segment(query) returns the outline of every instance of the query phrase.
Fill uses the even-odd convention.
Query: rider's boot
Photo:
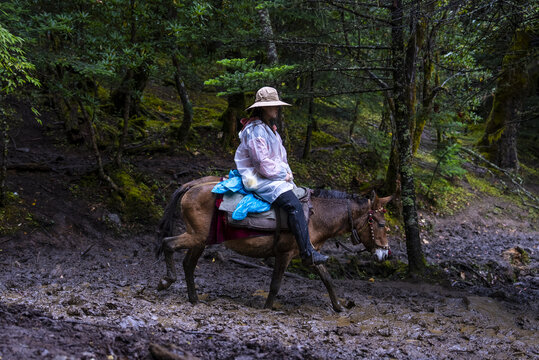
[[[290,230],[293,234],[297,243],[302,261],[305,266],[319,265],[324,263],[328,260],[327,256],[321,254],[314,249],[309,238],[308,226],[303,211],[301,204],[291,190],[282,194],[275,200],[275,204],[283,209],[287,214],[287,223]]]
[[[297,214],[300,216],[293,216],[295,221],[289,221],[289,227],[294,235],[300,251],[300,257],[304,266],[320,265],[326,263],[329,257],[320,253],[314,249],[310,241],[309,237],[308,228],[303,216]]]

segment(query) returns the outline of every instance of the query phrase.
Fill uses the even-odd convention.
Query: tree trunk
[[[172,61],[175,68],[175,72],[174,77],[176,89],[180,97],[182,103],[183,109],[184,114],[182,123],[179,129],[179,135],[178,140],[180,143],[187,139],[192,122],[193,118],[193,108],[191,103],[189,97],[187,90],[181,77],[181,72],[180,63],[177,54],[172,54]]]
[[[484,134],[478,145],[482,147],[488,154],[488,158],[492,161],[496,161],[500,167],[505,168],[518,169],[518,159],[516,155],[516,115],[521,104],[520,100],[526,90],[528,83],[528,77],[526,65],[522,59],[524,60],[530,48],[530,34],[524,30],[518,29],[514,33],[512,44],[509,50],[504,57],[502,64],[501,76],[498,78],[491,111],[488,117]]]
[[[519,168],[519,164],[517,152],[517,135],[520,116],[517,115],[517,111],[520,107],[520,101],[519,101],[508,109],[511,113],[508,117],[508,121],[506,121],[504,129],[498,142],[497,161],[498,166],[504,169],[510,169],[516,172]]]
[[[431,31],[427,37],[429,16],[432,15],[434,11],[434,2],[427,4],[427,16],[423,17],[420,27],[420,38],[422,39],[426,37],[426,41],[420,41],[422,46],[424,42],[423,51],[423,72],[422,93],[421,108],[416,117],[415,125],[412,132],[413,136],[412,143],[412,152],[414,156],[416,154],[420,144],[422,134],[427,121],[430,117],[432,113],[434,99],[439,89],[439,78],[437,74],[435,77],[435,91],[431,85],[431,81],[434,74],[434,62],[432,58],[432,50],[435,45],[438,27],[433,26]],[[435,62],[438,62],[437,57]]]
[[[399,170],[398,143],[396,131],[396,127],[395,116],[396,112],[395,105],[395,99],[386,95],[385,98],[385,104],[387,104],[387,114],[389,118],[389,126],[388,131],[392,133],[390,156],[383,186],[380,190],[382,194],[388,195],[392,194],[395,190],[396,184],[398,177]]]
[[[310,155],[312,135],[314,123],[314,116],[313,112],[314,102],[313,92],[314,82],[314,75],[311,71],[310,77],[309,92],[311,95],[309,99],[308,110],[308,123],[306,137],[302,159],[308,159]]]
[[[388,102],[386,98],[384,96],[384,100],[382,112],[381,116],[382,118],[378,129],[382,132],[391,132],[392,126],[390,120],[390,111]]]
[[[355,126],[357,124],[358,116],[358,111],[360,103],[360,102],[359,98],[357,98],[351,123],[349,128],[349,132],[348,137],[349,137],[349,141],[351,141]],[[382,122],[383,120],[384,114],[382,114]]]
[[[412,147],[410,127],[411,103],[412,96],[410,92],[413,86],[416,52],[408,48],[405,55],[403,29],[403,9],[401,0],[394,0],[391,10],[393,65],[394,69],[393,74],[395,94],[395,117],[398,146],[401,183],[401,192],[403,208],[403,215],[406,238],[407,251],[410,273],[419,273],[423,272],[425,264],[420,241],[418,219],[416,205],[414,179],[412,164]],[[408,44],[415,47],[416,40]]]
[[[123,152],[127,138],[129,126],[130,111],[132,99],[131,93],[128,91],[123,98],[124,98],[124,104],[122,114],[123,112],[123,126],[119,141],[119,145],[117,151],[115,159],[115,163],[117,167],[120,167],[122,158]],[[130,83],[133,76],[133,70],[129,69],[127,73],[127,78],[126,83]]]
[[[2,137],[0,138],[1,144],[1,157],[0,180],[0,208],[6,205],[6,194],[7,166],[8,148],[9,140],[9,136],[8,132],[9,128],[5,113],[0,115],[1,118],[0,123],[2,131]]]
[[[122,196],[123,194],[119,188],[109,176],[105,174],[102,160],[100,152],[98,147],[94,129],[93,125],[93,121],[95,118],[95,114],[96,108],[93,112],[91,118],[89,115],[81,100],[79,100],[79,104],[83,117],[85,120],[88,127],[91,141],[92,145],[98,166],[98,171],[100,178],[109,183],[113,190]]]
[[[413,144],[412,152],[415,156],[419,147],[422,134],[428,118],[429,118],[432,112],[432,105],[434,98],[430,84],[434,70],[434,64],[431,58],[430,41],[428,41],[427,48],[423,57],[423,76],[422,95],[421,108],[416,118],[416,124],[414,128],[412,144]]]
[[[233,94],[228,96],[228,106],[226,110],[221,117],[223,124],[222,130],[223,132],[223,138],[222,143],[225,148],[234,147],[237,145],[237,124],[238,120],[245,112],[245,98],[243,93],[238,94]]]
[[[309,93],[312,95],[309,97],[308,110],[308,123],[304,148],[302,159],[306,159],[310,157],[312,134],[314,126],[314,115],[313,111],[314,103],[313,91],[314,85],[314,73],[312,72],[310,73],[309,88]]]
[[[111,93],[111,100],[117,112],[123,114],[125,103],[125,97],[129,95],[131,96],[130,105],[130,117],[138,112],[140,101],[140,96],[143,92],[149,80],[149,75],[147,67],[147,64],[143,64],[135,69],[131,69],[127,71],[118,88]]]
[[[272,27],[268,9],[264,7],[258,10],[258,12],[262,29],[262,36],[266,42],[267,50],[268,61],[269,65],[276,65],[278,62],[278,56],[274,39],[274,35]]]

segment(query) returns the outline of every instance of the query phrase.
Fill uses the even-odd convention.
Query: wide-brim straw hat
[[[291,106],[291,104],[279,100],[279,96],[277,90],[271,87],[263,87],[257,91],[255,98],[255,103],[246,109],[247,110],[258,107],[279,106]]]

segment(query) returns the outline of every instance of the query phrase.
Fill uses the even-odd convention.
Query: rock
[[[460,352],[466,352],[468,351],[465,347],[461,347],[463,346],[457,344],[452,346],[448,349],[449,351]]]
[[[74,307],[71,307],[67,309],[66,313],[70,316],[80,316],[81,314],[80,310],[78,308]]]
[[[86,360],[94,360],[96,359],[96,355],[90,352],[83,352],[81,355],[81,359]]]
[[[105,220],[119,227],[120,225],[121,227],[121,220],[119,216],[119,215],[113,213],[109,213],[105,215]]]
[[[138,329],[146,325],[144,321],[135,319],[131,316],[127,316],[120,321],[119,326],[124,329],[129,328]]]

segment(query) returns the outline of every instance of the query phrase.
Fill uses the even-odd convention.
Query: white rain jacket
[[[267,202],[272,203],[279,195],[296,187],[292,181],[285,181],[287,173],[293,174],[287,162],[287,154],[282,142],[280,135],[259,119],[255,119],[249,121],[239,134],[241,142],[235,153],[235,161],[237,169],[242,177],[242,182],[246,190],[254,192]]]

